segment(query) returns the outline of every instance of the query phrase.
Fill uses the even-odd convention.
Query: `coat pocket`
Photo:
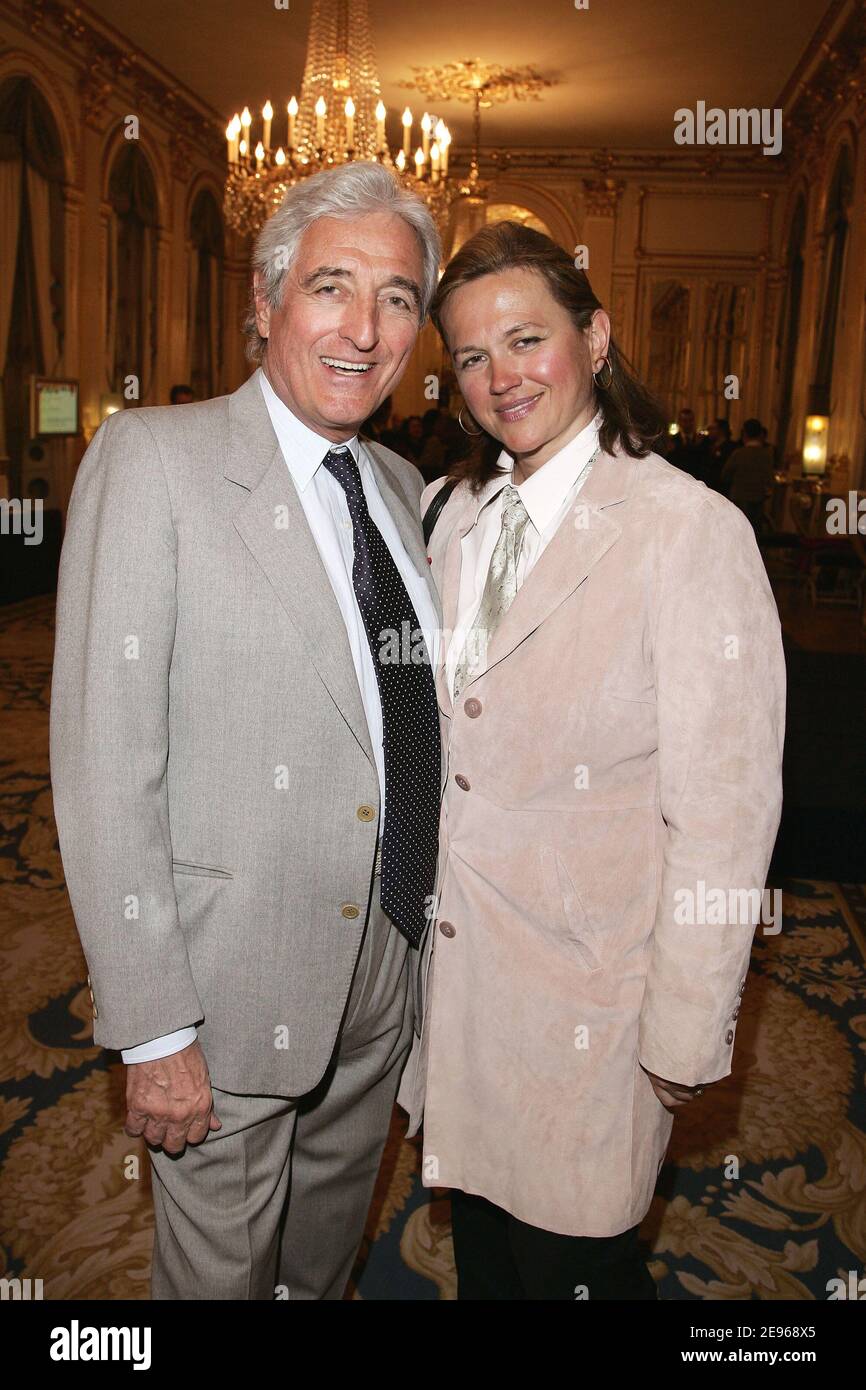
[[[172,864],[173,872],[177,873],[225,879],[233,879],[233,874],[229,871],[217,867],[204,865],[173,859]]]
[[[601,969],[601,963],[589,939],[593,933],[588,917],[567,868],[558,852],[546,845],[541,851],[542,861],[547,881],[555,898],[561,904],[561,914],[569,939],[589,972],[594,973]]]

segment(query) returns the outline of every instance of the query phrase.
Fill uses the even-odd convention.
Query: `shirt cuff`
[[[128,1049],[121,1049],[121,1056],[124,1063],[131,1064],[156,1060],[173,1054],[185,1048],[197,1039],[197,1030],[195,1026],[188,1026]]]

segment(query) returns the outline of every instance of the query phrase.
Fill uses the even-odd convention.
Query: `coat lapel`
[[[490,640],[486,662],[466,684],[461,696],[478,677],[504,659],[573,593],[619,537],[622,529],[609,510],[629,495],[637,461],[624,453],[600,455],[580,492]],[[470,500],[455,525],[446,549],[443,567],[443,607],[449,630],[455,626],[460,579],[462,539],[474,522],[477,503]],[[437,686],[444,713],[451,713],[452,707],[442,659]]]
[[[404,546],[416,570],[424,579],[432,598],[440,627],[442,623],[442,608],[439,594],[433,579],[424,544],[419,513],[413,512],[395,478],[388,460],[388,451],[374,441],[362,437],[362,443],[372,462],[379,490],[394,521]]]
[[[448,716],[452,714],[453,706],[445,672],[447,650],[455,628],[459,594],[462,554],[462,540],[474,523],[477,514],[478,500],[470,494],[468,488],[461,487],[459,493],[447,503],[449,507],[456,503],[458,494],[462,499],[462,506],[457,512],[444,549],[441,572],[441,600],[443,632],[436,678],[437,694],[441,710]]]
[[[343,617],[274,432],[256,373],[229,398],[229,440],[225,476],[249,491],[233,518],[235,528],[270,582],[296,630],[305,642],[310,660],[371,763],[374,756]]]

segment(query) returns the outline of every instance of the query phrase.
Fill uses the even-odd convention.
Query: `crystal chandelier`
[[[227,224],[242,235],[255,234],[282,201],[287,190],[311,174],[351,160],[378,161],[392,169],[404,185],[425,200],[444,238],[453,200],[469,192],[449,171],[450,132],[444,121],[425,111],[420,123],[421,141],[412,153],[413,114],[407,106],[402,115],[403,143],[393,158],[385,137],[386,109],[382,101],[368,12],[368,0],[314,0],[300,103],[293,96],[286,106],[286,144],[273,147],[274,108],[267,100],[253,132],[253,118],[248,107],[233,116],[226,129],[228,164],[224,203]]]
[[[479,171],[481,124],[481,110],[509,100],[540,100],[540,91],[554,84],[531,67],[509,68],[476,58],[448,64],[442,67],[412,68],[414,78],[401,85],[418,90],[432,100],[468,102],[473,106],[473,146],[468,180],[461,190],[464,194],[481,198],[486,197],[487,187],[481,181]]]

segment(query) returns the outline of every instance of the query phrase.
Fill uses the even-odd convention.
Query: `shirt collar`
[[[600,410],[584,429],[521,484],[513,484],[514,459],[506,450],[501,451],[496,465],[505,471],[487,482],[479,495],[476,516],[510,483],[516,487],[532,523],[539,534],[543,533],[553,520],[597,446],[598,434],[603,418]]]
[[[260,368],[260,382],[263,395],[277,438],[294,482],[299,491],[303,491],[310,482],[330,449],[347,447],[360,467],[363,455],[357,434],[338,446],[313,430],[297,417],[275,392],[264,371]]]

